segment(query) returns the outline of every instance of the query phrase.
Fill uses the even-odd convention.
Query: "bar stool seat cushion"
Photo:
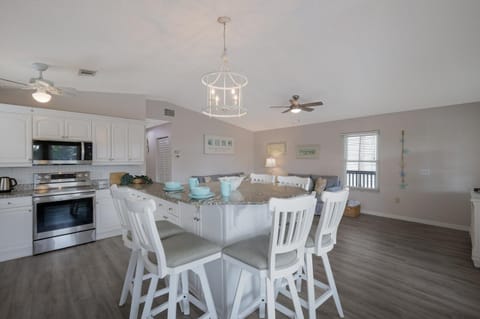
[[[168,221],[162,220],[160,221],[156,221],[156,225],[160,236],[160,239],[164,239],[178,234],[184,233],[185,231],[184,229]]]
[[[331,236],[323,236],[322,241],[322,247],[328,247],[333,246],[334,243],[333,242]],[[310,235],[307,238],[306,244],[305,247],[307,248],[311,248],[315,247],[315,244],[314,237]]]
[[[177,267],[198,260],[216,253],[221,252],[221,247],[209,241],[191,233],[185,232],[162,240],[162,244],[164,249],[166,261],[168,267]],[[155,257],[150,254],[150,259],[155,263]]]
[[[257,269],[262,270],[268,269],[269,237],[268,235],[261,235],[256,237],[238,242],[224,248],[223,253]],[[288,252],[290,253],[278,254],[276,260],[276,267],[287,267],[296,263],[296,252]]]
[[[160,239],[164,239],[178,234],[184,233],[185,231],[184,229],[170,222],[166,221],[156,221],[156,223],[157,229],[159,233]],[[131,241],[133,240],[130,230],[127,234],[127,238]]]

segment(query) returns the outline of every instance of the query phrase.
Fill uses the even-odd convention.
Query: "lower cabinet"
[[[32,202],[32,198],[29,197],[6,199],[0,199],[0,261],[2,261],[32,255],[33,243],[33,225]]]
[[[101,239],[109,237],[116,236],[121,234],[121,226],[119,218],[115,209],[109,188],[104,190],[97,190],[96,195],[96,233],[97,239]]]

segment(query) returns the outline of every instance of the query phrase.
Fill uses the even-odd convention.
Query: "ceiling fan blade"
[[[28,87],[29,89],[29,85],[25,83],[15,81],[6,79],[4,78],[0,78],[0,82],[0,86],[5,87],[20,86],[26,88]],[[4,85],[1,82],[5,82]]]
[[[308,107],[319,106],[323,105],[323,102],[319,101],[318,102],[314,102],[302,104],[299,105],[302,107]]]
[[[63,91],[62,90],[58,88],[53,86],[48,86],[50,87],[46,87],[45,90],[49,93],[55,95],[63,95]]]
[[[290,108],[290,106],[270,106],[270,108]]]
[[[285,113],[290,112],[291,109],[290,108],[286,110],[280,113],[283,113],[281,114]]]
[[[301,109],[301,110],[305,111],[310,112],[314,111],[314,109],[309,107],[302,107],[304,106],[300,107]]]
[[[75,96],[79,93],[78,92],[75,88],[65,87],[59,87],[61,88],[56,88],[61,91],[61,95],[66,96]]]

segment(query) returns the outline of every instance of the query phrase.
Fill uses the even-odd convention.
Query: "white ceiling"
[[[25,81],[32,77],[31,62],[38,61],[53,65],[45,76],[59,85],[86,91],[136,93],[165,100],[199,112],[205,99],[200,79],[202,74],[215,70],[220,64],[222,28],[216,21],[217,16],[226,15],[233,17],[228,33],[231,68],[248,76],[250,82],[244,93],[249,115],[228,121],[253,131],[399,111],[480,101],[480,1],[476,0],[296,0],[229,0],[204,0],[188,1],[144,0],[24,1],[0,2],[0,76]],[[287,103],[291,94],[299,94],[304,101],[323,100],[326,106],[311,113],[283,114],[267,106]],[[99,71],[95,78],[77,77],[76,72],[80,67]]]

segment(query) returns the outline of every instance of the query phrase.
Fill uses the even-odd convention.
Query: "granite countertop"
[[[33,185],[27,184],[19,184],[10,192],[0,192],[0,199],[3,199],[17,197],[25,197],[32,196],[33,194]]]
[[[268,203],[269,199],[273,197],[280,198],[289,198],[309,193],[304,190],[296,187],[281,186],[270,184],[261,184],[255,183],[253,184],[248,181],[243,181],[237,190],[232,192],[228,198],[222,197],[220,191],[220,182],[212,182],[199,185],[210,187],[215,196],[211,198],[203,200],[199,200],[191,199],[188,195],[190,191],[188,185],[183,185],[184,190],[177,192],[164,192],[164,184],[160,183],[146,184],[133,184],[128,187],[165,200],[177,203],[182,202],[195,205],[252,205]]]

